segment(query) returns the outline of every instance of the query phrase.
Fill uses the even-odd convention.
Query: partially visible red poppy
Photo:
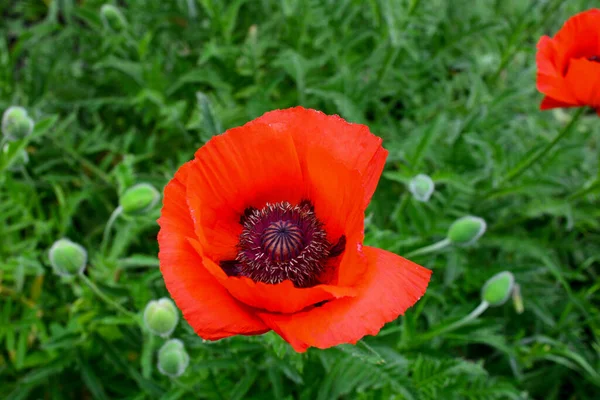
[[[537,64],[537,87],[545,96],[540,106],[542,110],[563,107],[591,106],[600,116],[600,9],[591,9],[571,17],[554,37],[543,36],[538,43]]]
[[[371,134],[366,126],[348,123],[339,117],[298,107],[270,112],[255,120],[215,137],[197,151],[193,160],[183,165],[166,187],[158,237],[160,264],[167,288],[186,319],[201,338],[215,340],[234,335],[252,335],[274,330],[300,352],[311,346],[324,348],[343,343],[354,343],[367,334],[376,335],[383,325],[402,314],[424,294],[432,272],[390,252],[363,245],[364,213],[377,184],[387,156],[379,138]]]

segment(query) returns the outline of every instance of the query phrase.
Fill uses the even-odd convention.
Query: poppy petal
[[[318,303],[336,298],[351,297],[356,296],[358,290],[348,287],[340,287],[329,285],[319,285],[308,288],[296,288],[291,281],[287,280],[277,284],[268,284],[260,282],[255,282],[251,279],[246,277],[228,277],[223,270],[214,262],[205,258],[203,263],[209,271],[235,298],[244,303],[255,308],[278,313],[294,313]],[[196,240],[189,240],[193,247],[201,254],[202,250],[201,246]]]
[[[597,26],[600,26],[600,9],[591,9],[575,15],[568,19],[560,30],[554,37],[557,47],[562,49],[558,66],[562,71],[566,71],[571,59],[585,58],[600,55],[600,31]]]
[[[165,188],[161,218],[158,221],[161,228],[158,235],[160,268],[169,292],[186,319],[198,335],[206,339],[214,340],[238,334],[250,335],[264,333],[270,329],[250,311],[252,310],[236,301],[227,291],[203,266],[203,260],[188,242],[187,237],[194,237],[194,225],[187,207],[185,183],[194,161],[183,164]]]
[[[225,133],[213,138],[196,152],[195,159],[187,181],[187,198],[196,226],[196,233],[206,255],[215,260],[233,259],[237,252],[236,247],[242,228],[240,218],[247,207],[262,208],[268,202],[288,201],[293,204],[301,202],[304,191],[304,182],[294,143],[290,135],[278,132],[263,124],[248,124],[242,127],[231,129]]]
[[[568,104],[573,104],[577,101],[571,92],[561,72],[557,66],[558,60],[558,51],[555,46],[555,42],[550,38],[545,36],[540,39],[537,46],[538,50],[536,57],[537,71],[537,78],[536,82],[537,88],[541,93]]]
[[[349,238],[358,235],[362,242],[364,226],[364,210],[360,200],[363,196],[364,188],[361,182],[361,178],[357,171],[348,169],[342,164],[329,157],[325,149],[316,148],[306,155],[307,169],[305,173],[308,187],[308,197],[314,205],[316,216],[325,226],[330,242],[334,243],[343,235]]]
[[[566,80],[571,87],[575,95],[577,100],[580,105],[589,105],[595,108],[600,107],[600,63],[590,61],[586,59],[575,59],[571,61],[568,73],[567,72]]]
[[[307,159],[306,181],[310,182],[309,198],[313,201],[316,215],[325,225],[331,243],[336,243],[343,234],[346,239],[346,249],[342,256],[333,281],[342,286],[354,286],[365,273],[367,264],[359,248],[364,240],[364,212],[361,202],[356,200],[363,196],[364,189],[357,171],[348,169],[343,165],[335,162],[327,157],[324,149],[316,148],[306,155]]]
[[[536,55],[537,71],[538,73],[549,76],[562,76],[561,72],[557,69],[558,53],[553,40],[547,36],[542,36],[538,42],[537,47],[538,51]]]
[[[334,273],[327,282],[336,284],[340,286],[355,286],[367,270],[367,264],[360,250],[364,237],[364,222],[365,216],[363,207],[359,199],[363,197],[364,189],[361,178],[357,171],[349,169],[344,165],[330,158],[326,150],[316,147],[306,154],[306,170],[305,174],[308,185],[308,197],[312,200],[317,217],[325,226],[330,243],[336,243],[344,235],[346,242],[345,250]]]
[[[375,190],[384,166],[388,153],[381,145],[382,139],[372,134],[367,126],[348,122],[336,115],[330,116],[318,111],[301,107],[295,107],[290,109],[270,111],[251,123],[267,124],[282,133],[290,133],[293,137],[298,153],[299,158],[303,164],[303,169],[307,167],[303,161],[307,159],[307,155],[318,148],[324,149],[347,168],[357,170],[362,178],[362,184],[365,188],[362,207],[366,208]]]
[[[395,319],[418,301],[425,292],[430,279],[431,271],[392,253],[380,249],[365,247],[364,252],[368,260],[371,271],[370,277],[362,283],[362,292],[357,297],[332,300],[319,307],[290,315],[286,314],[258,313],[264,322],[290,343],[296,351],[303,352],[309,347],[325,348],[344,343],[355,343],[366,335],[376,335],[384,324]]]
[[[577,105],[563,102],[560,101],[552,98],[548,96],[545,96],[542,101],[540,105],[540,109],[543,110],[558,108],[577,107]]]

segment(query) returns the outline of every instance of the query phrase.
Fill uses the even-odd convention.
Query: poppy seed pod
[[[449,228],[447,236],[451,243],[458,245],[466,246],[474,243],[485,233],[487,226],[485,220],[479,217],[471,216],[465,216],[455,221]]]
[[[486,282],[483,287],[481,292],[482,300],[486,302],[491,306],[501,306],[508,300],[512,293],[515,281],[513,274],[508,271],[504,271],[495,275]]]
[[[412,179],[409,184],[409,189],[413,196],[417,201],[423,202],[427,202],[430,198],[434,191],[435,185],[432,179],[427,175],[423,174],[419,174]]]
[[[121,12],[118,8],[112,5],[108,4],[104,4],[101,8],[100,12],[102,21],[104,26],[116,32],[123,30],[127,25],[127,21]]]
[[[29,163],[29,157],[27,151],[23,149],[17,153],[14,157],[12,163],[8,169],[12,171],[18,170],[21,167]],[[2,149],[3,154],[5,157],[9,154],[11,150],[11,146],[15,144],[12,143],[6,143]]]
[[[82,273],[87,263],[87,251],[82,246],[67,239],[60,239],[53,244],[49,251],[49,259],[55,273],[62,276],[70,276]]]
[[[4,112],[2,120],[2,131],[5,137],[9,140],[19,140],[29,135],[33,130],[34,124],[33,120],[29,117],[27,112],[23,107],[15,106],[11,106]]]
[[[153,333],[160,336],[165,337],[169,336],[173,331],[178,323],[179,315],[174,303],[169,298],[162,298],[162,299],[150,301],[147,305],[144,312],[143,318],[145,326]]]
[[[158,364],[157,366],[160,373],[174,378],[182,375],[185,371],[189,363],[189,356],[185,350],[183,343],[177,339],[171,339],[164,344],[160,349],[158,353]]]
[[[151,185],[147,183],[141,183],[133,186],[126,190],[120,198],[119,202],[124,214],[129,215],[139,215],[143,214],[151,209],[155,206],[160,198],[160,193]]]

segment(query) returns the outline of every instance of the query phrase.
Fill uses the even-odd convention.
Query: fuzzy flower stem
[[[552,150],[557,143],[573,131],[576,124],[585,111],[586,107],[580,107],[573,116],[570,121],[558,134],[552,141],[539,151],[533,153],[523,160],[505,175],[498,184],[499,188],[505,183],[519,176]]]
[[[445,239],[431,245],[420,248],[406,254],[404,254],[404,257],[409,258],[420,255],[423,255],[439,251],[447,247],[452,243],[448,238]]]
[[[117,219],[121,214],[123,210],[121,206],[119,206],[114,210],[106,224],[103,234],[103,236],[101,244],[101,253],[104,254],[110,237],[110,232],[112,228],[112,227]]]
[[[471,313],[459,320],[455,321],[455,322],[437,329],[435,329],[424,334],[419,336],[418,341],[425,341],[430,340],[435,337],[440,335],[457,329],[465,325],[478,317],[489,307],[489,303],[483,300],[478,307],[474,309]]]
[[[144,341],[142,351],[141,362],[142,376],[148,379],[151,377],[152,371],[151,364],[152,366],[152,359],[156,340],[155,335],[150,332],[144,332]]]
[[[111,299],[98,288],[94,282],[93,282],[83,274],[79,274],[79,278],[102,300],[106,303],[119,311],[135,320],[139,324],[139,320],[137,315],[127,310],[117,303]]]
[[[584,187],[577,191],[576,191],[567,197],[567,200],[575,200],[583,197],[595,191],[600,188],[600,176],[598,177],[597,177],[590,183]]]

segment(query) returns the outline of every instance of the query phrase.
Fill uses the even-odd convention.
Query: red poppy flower
[[[387,154],[381,145],[381,139],[371,134],[366,126],[348,123],[339,117],[299,107],[270,112],[255,120],[213,138],[196,152],[195,158],[182,166],[165,188],[159,235],[159,259],[166,286],[185,318],[202,338],[215,340],[234,335],[252,335],[274,330],[300,352],[311,346],[324,348],[343,343],[354,343],[367,334],[375,335],[386,322],[392,321],[415,303],[425,292],[432,272],[387,251],[363,245],[364,213],[378,182]]]
[[[538,43],[537,64],[537,89],[545,95],[541,105],[541,110],[564,107],[591,106],[600,116],[600,9],[592,9],[576,15],[569,19],[554,37],[543,36]]]

